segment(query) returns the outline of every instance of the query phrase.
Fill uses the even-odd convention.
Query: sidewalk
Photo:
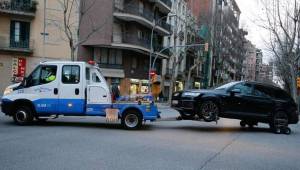
[[[159,109],[167,109],[171,108],[169,104],[166,102],[157,102],[155,103]]]

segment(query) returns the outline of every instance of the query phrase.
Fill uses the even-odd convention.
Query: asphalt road
[[[162,121],[151,123],[147,123],[142,130],[136,131],[130,131],[122,130],[119,124],[107,124],[103,118],[85,117],[66,117],[50,121],[45,124],[39,124],[23,127],[14,125],[11,118],[4,116],[1,112],[0,117],[0,169],[20,169],[24,170],[45,169],[100,169],[151,170],[155,169],[172,170],[180,169],[203,170],[227,169],[229,170],[238,169],[289,170],[300,169],[300,125],[295,125],[291,126],[293,133],[290,135],[277,135],[269,132],[268,126],[262,125],[252,130],[239,128],[239,121],[224,119],[220,119],[219,124],[189,121]],[[176,116],[178,114],[173,110],[164,107],[162,110],[164,118]]]

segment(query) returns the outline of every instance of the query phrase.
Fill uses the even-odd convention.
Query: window
[[[103,48],[101,49],[100,58],[100,63],[105,64],[109,63],[108,62],[108,49]]]
[[[144,9],[144,5],[143,1],[139,1],[139,13],[142,14],[143,14]]]
[[[239,89],[241,92],[241,94],[246,95],[252,95],[252,86],[249,84],[245,84],[241,83],[236,85],[231,89]]]
[[[95,83],[100,83],[101,82],[99,77],[98,77],[96,73],[93,73],[92,76],[92,81]]]
[[[284,91],[280,89],[276,89],[275,91],[274,89],[274,96],[276,99],[287,100],[288,100],[292,98]]]
[[[136,57],[132,57],[132,63],[131,67],[134,69],[138,68],[137,67],[137,58]]]
[[[254,95],[258,97],[271,97],[272,95],[272,90],[271,90],[268,88],[263,86],[257,85],[256,85],[254,89]]]
[[[63,65],[62,74],[62,82],[65,84],[78,84],[80,81],[80,68],[79,66],[71,65],[65,65],[64,67]]]
[[[118,65],[122,65],[123,61],[122,60],[122,52],[121,50],[113,49],[101,48],[100,53],[101,54],[100,57],[100,64],[105,64]]]
[[[10,36],[10,46],[16,48],[29,48],[30,24],[29,22],[13,21],[11,21]]]
[[[57,66],[40,66],[36,68],[27,79],[27,85],[25,86],[30,87],[40,85],[47,84],[56,80],[57,70]]]
[[[40,74],[41,68],[40,66],[36,68],[30,75],[27,80],[27,84],[26,86],[28,87],[35,86],[39,85]]]
[[[90,80],[90,68],[87,67],[86,70],[86,79],[87,81]]]
[[[40,76],[40,83],[39,83],[40,85],[49,83],[55,80],[56,80],[56,76],[57,68],[56,66],[42,66]]]

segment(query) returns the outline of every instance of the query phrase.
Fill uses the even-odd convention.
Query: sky
[[[259,22],[258,16],[262,17],[264,15],[263,8],[259,2],[259,0],[236,0],[237,3],[241,11],[240,24],[240,26],[248,31],[248,34],[246,38],[252,42],[256,47],[263,50],[264,58],[264,62],[266,63],[270,60],[271,56],[270,55],[267,51],[267,47],[266,47],[264,39],[267,37],[268,33],[267,31],[259,26],[260,20]]]

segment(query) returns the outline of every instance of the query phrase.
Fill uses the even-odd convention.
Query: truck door
[[[27,81],[26,85],[24,89],[20,90],[20,93],[23,93],[24,95],[28,95],[32,101],[35,107],[38,114],[41,115],[45,115],[56,114],[58,111],[58,93],[57,89],[58,87],[59,81],[57,77],[58,73],[58,67],[55,65],[40,65],[30,74],[26,80]]]
[[[61,80],[61,82],[58,91],[59,89],[59,111],[61,114],[70,115],[79,115],[84,114],[85,106],[85,101],[84,96],[85,94],[83,86],[83,72],[80,66],[82,66],[81,65],[74,65],[62,65]]]
[[[110,91],[107,85],[105,80],[98,71],[97,69],[91,69],[90,74],[91,80],[90,80],[88,85],[87,86],[87,114],[105,114],[105,109],[111,106],[111,100]]]

